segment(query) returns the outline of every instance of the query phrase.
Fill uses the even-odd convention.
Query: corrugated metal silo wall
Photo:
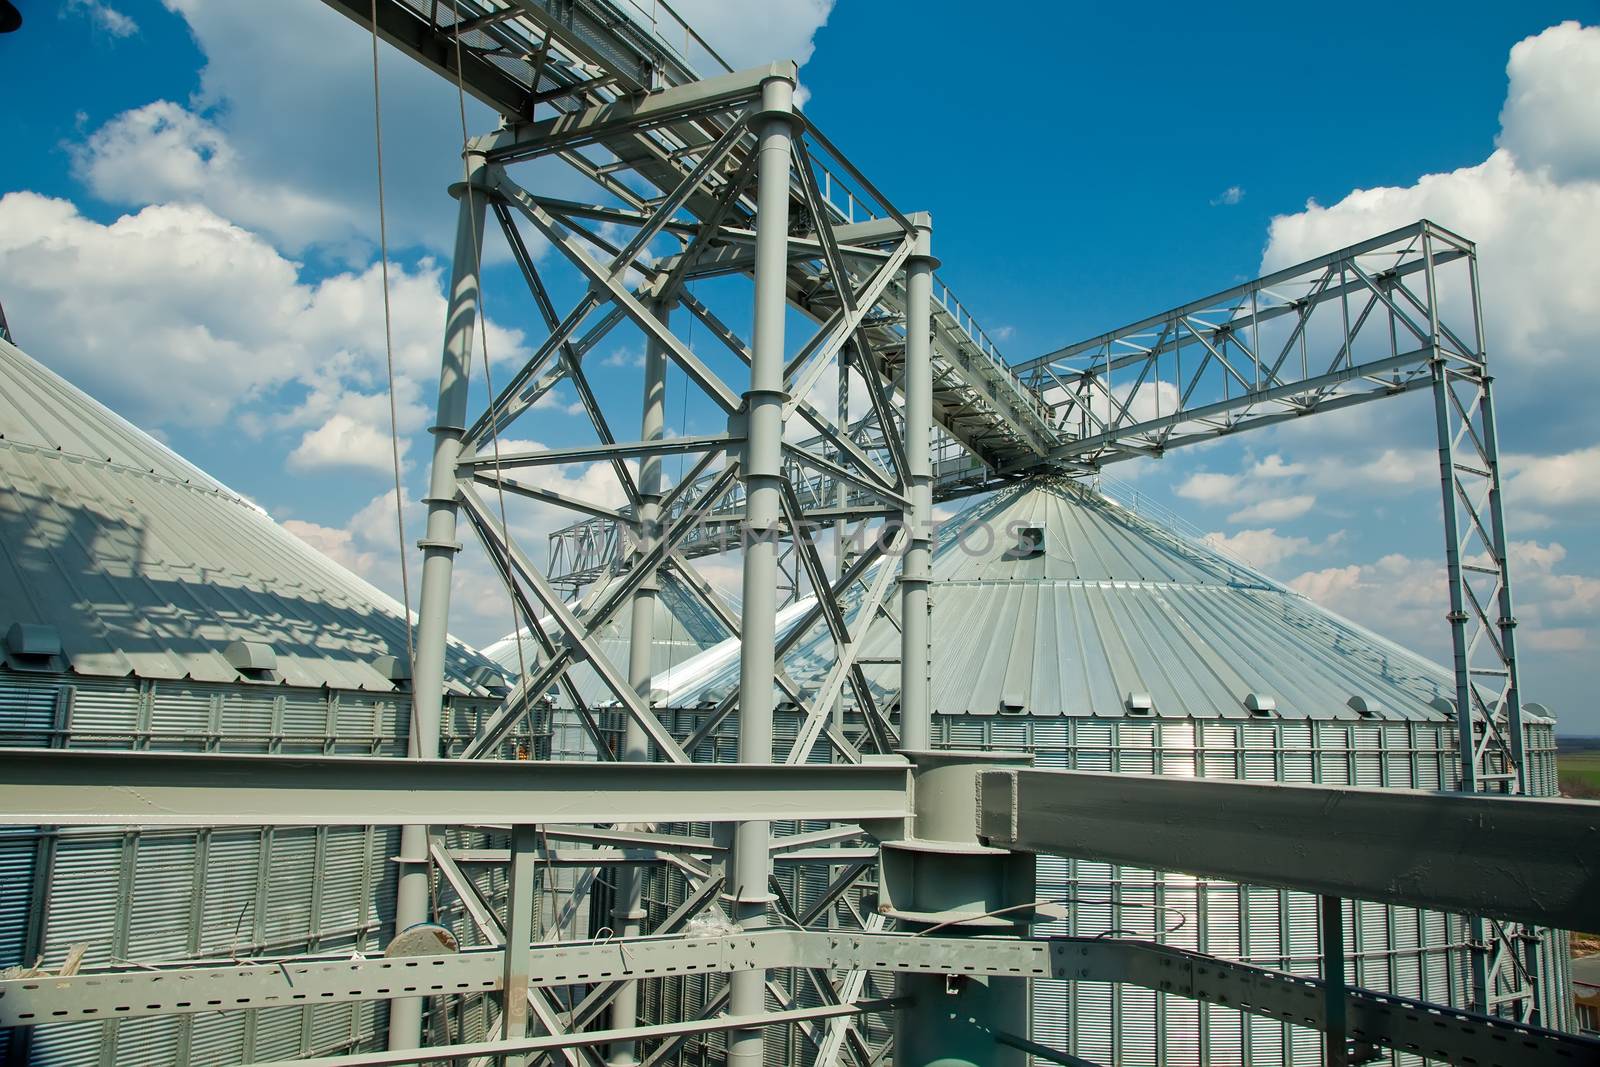
[[[370,827],[109,830],[92,827],[17,829],[0,836],[0,967],[59,967],[73,945],[86,945],[85,968],[132,963],[379,951],[392,934],[396,828]],[[367,756],[405,756],[410,706],[408,695],[22,673],[0,669],[0,745],[11,746]],[[61,1025],[0,1033],[0,1060],[55,1065],[222,1065],[383,1047],[386,1007],[381,1001]],[[447,750],[459,749],[491,702],[454,698],[444,728]],[[451,895],[441,894],[440,919],[473,943]],[[542,724],[508,745],[543,754]],[[491,899],[504,893],[503,874],[485,870],[478,875]],[[481,833],[459,842],[482,847]]]
[[[934,736],[941,747],[1033,751],[1039,767],[1165,775],[1423,789],[1453,788],[1458,782],[1454,725],[1443,722],[1314,720],[1224,720],[973,716],[937,716]],[[1036,927],[1039,934],[1095,936],[1114,931],[1306,976],[1319,975],[1317,901],[1312,895],[1052,857],[1038,858],[1039,897],[1068,901],[1072,918]],[[1033,1039],[1093,1062],[1122,1065],[1314,1065],[1322,1062],[1319,1034],[1304,1029],[1123,984],[1034,982],[1031,1027]],[[1346,925],[1352,982],[1366,988],[1453,1004],[1466,1002],[1466,930],[1461,918],[1423,910],[1350,901]],[[1549,932],[1544,1002],[1568,1013],[1565,933]],[[1538,724],[1528,729],[1535,784],[1543,795],[1555,792],[1554,729]],[[1396,1064],[1420,1064],[1418,1057],[1394,1056]]]

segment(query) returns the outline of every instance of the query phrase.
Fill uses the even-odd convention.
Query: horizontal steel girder
[[[908,812],[908,771],[904,764],[770,766],[390,759],[11,749],[0,753],[0,825],[296,825],[525,824],[591,822],[723,822],[753,819],[850,821],[904,818]]]
[[[1225,1006],[1310,1029],[1321,1029],[1326,1002],[1321,982],[1144,942],[1103,938],[1012,939],[920,937],[902,934],[800,931],[774,928],[717,938],[658,937],[533,946],[529,982],[536,987],[787,966],[1126,983]],[[145,969],[0,981],[0,1027],[450,993],[492,992],[501,986],[502,951],[486,949],[449,955],[387,959],[299,959],[248,965]],[[1600,1042],[1354,988],[1346,996],[1351,1038],[1448,1062],[1495,1065],[1600,1063]]]
[[[1565,929],[1600,929],[1600,803],[1518,797],[1490,797],[1450,793],[1205,780],[1069,771],[985,771],[979,779],[979,834],[993,845],[1379,902],[1491,917]]]
[[[481,1057],[490,1058],[512,1053],[541,1052],[584,1046],[592,1047],[625,1040],[635,1041],[790,1024],[892,1010],[901,1002],[892,998],[876,1001],[789,1009],[741,1016],[725,1015],[620,1029],[595,1030],[579,1033],[487,1041],[315,1058],[257,1062],[254,1067],[405,1067],[417,1063],[476,1061]]]

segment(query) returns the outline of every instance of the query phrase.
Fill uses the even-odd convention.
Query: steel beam
[[[818,1019],[857,1015],[884,1010],[895,1003],[892,999],[855,1004],[801,1008],[742,1016],[722,1015],[714,1018],[666,1023],[624,1030],[612,1029],[507,1041],[492,1041],[430,1047],[421,1053],[413,1052],[409,1057],[388,1053],[359,1053],[354,1055],[257,1063],[255,1067],[407,1067],[411,1064],[449,1061],[484,1056],[537,1053],[581,1046],[603,1045],[623,1041],[634,1042],[689,1034],[754,1029]]]
[[[773,77],[793,81],[798,75],[793,61],[780,61],[749,70],[725,74],[637,97],[628,97],[539,122],[518,124],[475,139],[471,147],[500,163],[550,154],[618,134],[632,134],[662,124],[727,110],[759,98],[763,84]]]
[[[1600,929],[1600,802],[1503,797],[1397,790],[1203,780],[1070,771],[1019,770],[986,772],[979,778],[979,835],[999,846],[1440,911],[1465,913],[1567,929]]]
[[[765,820],[902,818],[908,811],[905,765],[773,766],[435,760],[356,757],[309,757],[41,749],[0,750],[0,825],[416,825],[656,822],[725,822],[756,818]]]
[[[711,939],[672,937],[533,945],[529,953],[529,985],[541,987],[709,972],[734,973],[781,966],[959,977],[989,977],[1126,983],[1319,1031],[1327,1028],[1327,991],[1323,982],[1145,942],[1104,938],[1015,939],[772,929]],[[330,1003],[434,994],[492,993],[502,987],[505,954],[497,948],[446,955],[389,959],[292,959],[251,964],[140,969],[0,981],[0,1027]],[[1572,1067],[1600,1064],[1600,1041],[1456,1009],[1358,989],[1348,989],[1343,1000],[1349,1035],[1355,1041],[1473,1067]],[[575,1040],[612,1041],[622,1034],[602,1032],[537,1039],[547,1043],[519,1049],[559,1048]],[[673,1034],[705,1030],[705,1020],[677,1023]],[[856,1006],[864,1013],[892,1007],[881,1002]]]
[[[932,577],[932,548],[934,537],[932,510],[933,469],[931,451],[933,376],[931,358],[932,275],[936,264],[931,248],[931,222],[926,213],[912,216],[916,227],[912,254],[906,264],[905,421],[905,451],[907,459],[910,506],[901,516],[909,533],[901,570],[901,684],[900,737],[902,748],[917,753],[931,748],[931,654],[932,642],[929,588]]]
[[[743,547],[738,752],[742,763],[762,764],[771,762],[775,679],[777,543],[781,497],[787,261],[792,141],[796,119],[793,111],[794,75],[774,72],[761,82],[761,112],[754,123],[757,133],[757,203],[750,383],[742,408],[747,424],[745,462],[741,474],[746,496],[745,543]],[[743,928],[751,931],[765,927],[768,902],[770,821],[752,815],[736,827],[731,883],[733,919]],[[730,981],[729,1010],[735,1015],[758,1015],[766,1008],[765,971],[736,974]],[[760,1067],[765,1056],[763,1031],[750,1027],[729,1033],[727,1059],[728,1067]]]
[[[419,544],[423,558],[412,676],[414,689],[408,753],[417,759],[433,759],[439,755],[449,611],[454,560],[458,552],[455,466],[461,450],[469,397],[472,358],[478,335],[481,297],[480,268],[490,169],[481,155],[468,155],[465,164],[465,182],[458,187],[459,209],[443,346],[429,487],[425,533]],[[402,829],[395,906],[397,931],[430,918],[426,827],[413,824]],[[421,1042],[421,1000],[397,1001],[389,1021],[389,1048],[411,1048]]]

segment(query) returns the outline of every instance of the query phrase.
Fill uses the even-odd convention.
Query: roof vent
[[[1150,715],[1153,711],[1153,699],[1149,693],[1139,692],[1131,692],[1126,695],[1125,704],[1126,710],[1132,715]]]
[[[235,640],[227,646],[223,654],[226,661],[248,680],[275,681],[277,665],[275,653],[271,646],[261,642]]]
[[[13,667],[22,670],[46,671],[55,669],[57,659],[63,652],[58,630],[48,624],[15,622],[8,629],[5,638],[5,644],[8,660]]]
[[[1255,717],[1270,717],[1277,709],[1276,699],[1272,696],[1267,694],[1251,692],[1244,697],[1243,706]]]
[[[1045,531],[1043,527],[1026,526],[1012,529],[1016,539],[1015,543],[1004,552],[1002,558],[1015,561],[1036,559],[1044,555]]]
[[[1454,701],[1444,696],[1435,696],[1428,704],[1437,711],[1449,718],[1454,718],[1456,709]]]
[[[372,668],[381,676],[397,684],[410,680],[411,676],[410,664],[407,659],[390,654],[384,654],[374,658],[371,662]],[[478,681],[476,671],[470,680],[474,684],[484,684]],[[485,667],[480,667],[479,671],[489,670]]]
[[[1004,714],[1023,714],[1026,710],[1026,704],[1024,698],[1018,693],[1007,693],[1001,697],[999,704],[999,713]]]
[[[1353,695],[1347,702],[1347,706],[1358,715],[1364,718],[1371,718],[1376,716],[1382,711],[1383,706],[1375,700],[1359,695]]]

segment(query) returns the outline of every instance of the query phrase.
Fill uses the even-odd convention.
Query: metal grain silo
[[[934,738],[941,748],[1030,750],[1041,767],[1152,774],[1436,790],[1454,788],[1459,778],[1451,676],[1447,670],[1333,613],[1175,528],[1173,521],[1124,507],[1077,480],[1044,478],[990,496],[943,524],[935,557],[932,613]],[[1115,932],[1313,977],[1318,971],[1317,901],[1307,894],[1040,856],[1037,873],[1038,895],[1067,904],[1069,919],[1037,926],[1038,933],[1095,936]],[[1031,1031],[1036,1040],[1094,1063],[1124,1065],[1272,1065],[1321,1063],[1320,1037],[1311,1031],[1131,986],[1043,981],[1033,985]],[[1350,977],[1360,987],[1465,1005],[1469,978],[1466,924],[1459,916],[1346,901]],[[720,700],[737,685],[737,649],[731,641],[674,669],[668,702],[686,715]],[[831,665],[832,642],[820,630],[799,640],[784,663],[802,693],[813,694]],[[1540,792],[1555,793],[1553,721],[1533,715],[1527,744]],[[1549,932],[1543,1004],[1565,1005],[1564,933]],[[864,638],[864,663],[898,655],[898,629],[880,622]],[[877,667],[874,678],[887,698],[898,683],[894,667]],[[793,734],[780,719],[779,759]]]
[[[1195,541],[1074,481],[1039,482],[1005,491],[951,522],[936,567],[934,646],[935,736],[950,748],[1032,749],[1039,766],[1133,773],[1423,789],[1454,789],[1459,774],[1449,672]],[[1317,903],[1312,895],[1043,856],[1038,861],[1038,893],[1067,904],[1071,918],[1039,927],[1039,932],[1095,936],[1114,931],[1307,976],[1318,974]],[[1312,1032],[1131,986],[1038,982],[1033,991],[1033,1036],[1098,1064],[1320,1064],[1321,1044]],[[1467,932],[1460,916],[1346,901],[1351,979],[1363,987],[1458,1005],[1467,1000]],[[1539,783],[1554,792],[1553,723],[1537,717],[1527,729]],[[1548,951],[1544,984],[1555,994],[1563,951]]]
[[[291,536],[264,512],[8,344],[0,340],[0,745],[403,757],[407,748],[410,703],[405,626],[400,605]],[[382,950],[392,933],[396,829],[370,827],[236,827],[201,830],[37,827],[0,836],[0,966],[56,970],[81,946],[82,965]],[[50,1064],[218,1064],[383,1047],[385,1007],[368,1002],[39,1027],[0,1037],[0,1059]],[[446,744],[459,743],[496,703],[476,683],[495,671],[484,657],[456,644],[450,654]]]

